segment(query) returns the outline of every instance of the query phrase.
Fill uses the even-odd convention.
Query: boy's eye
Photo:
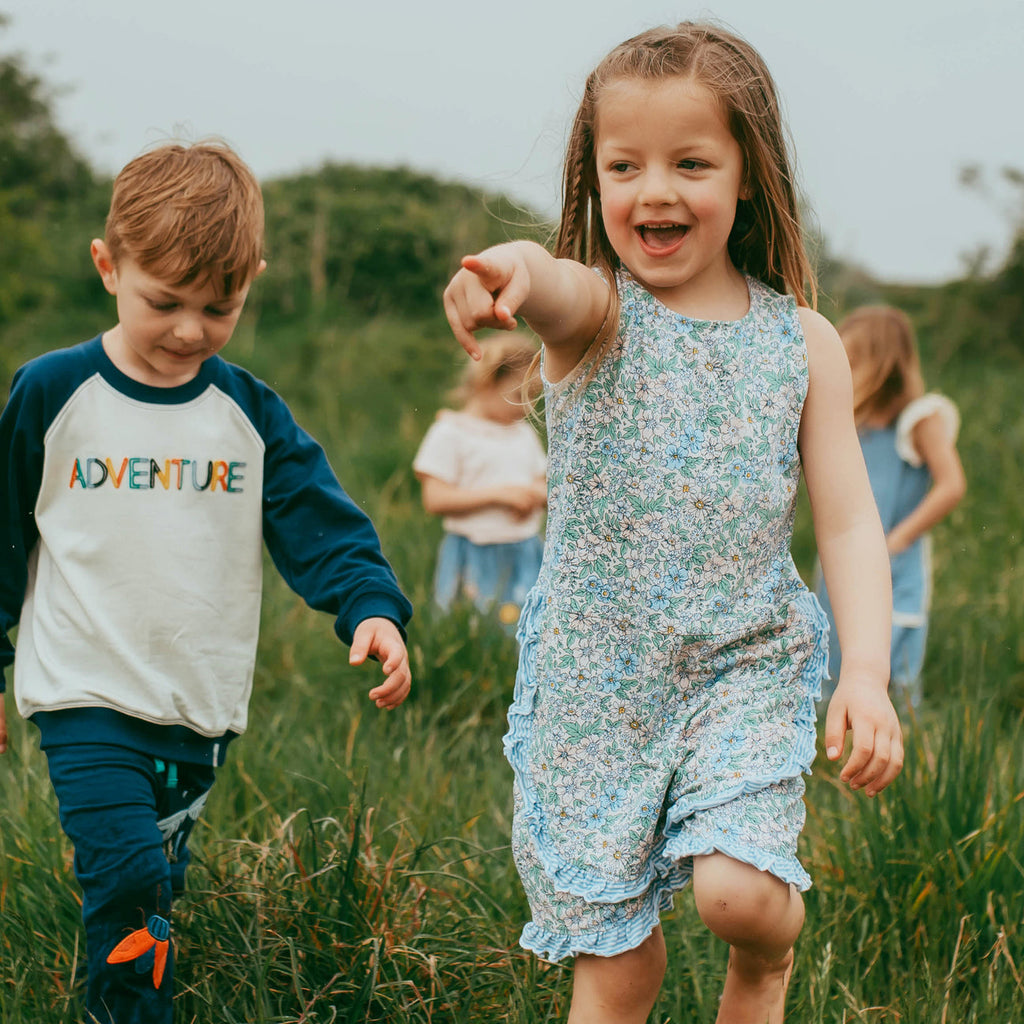
[[[164,302],[152,300],[147,300],[149,304],[155,311],[166,312],[173,310],[177,305],[177,303],[171,302]]]
[[[233,310],[214,307],[206,307],[206,314],[216,317],[228,317],[233,311]]]

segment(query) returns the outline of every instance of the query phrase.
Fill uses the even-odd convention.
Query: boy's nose
[[[194,343],[202,340],[204,335],[203,326],[201,320],[197,317],[185,316],[178,319],[175,324],[173,333],[176,339],[186,342]]]

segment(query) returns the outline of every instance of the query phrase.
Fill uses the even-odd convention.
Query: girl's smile
[[[652,223],[639,225],[635,230],[640,237],[640,244],[649,255],[662,257],[674,254],[683,243],[689,227],[685,225],[670,223]]]
[[[673,76],[655,80],[617,79],[602,88],[597,109],[595,153],[603,223],[610,243],[625,266],[659,299],[678,312],[705,319],[736,319],[746,314],[749,299],[745,282],[728,257],[728,242],[739,198],[744,195],[744,157],[724,118],[720,104],[708,89],[687,78]]]

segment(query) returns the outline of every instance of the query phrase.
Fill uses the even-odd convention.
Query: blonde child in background
[[[850,361],[853,379],[855,419],[872,489],[886,535],[892,576],[893,602],[890,684],[900,704],[918,707],[922,695],[921,670],[924,659],[931,588],[931,548],[929,530],[951,512],[965,494],[966,481],[955,444],[960,420],[956,406],[945,396],[925,391],[914,332],[909,317],[891,306],[865,306],[854,311],[840,324],[839,333]],[[817,591],[829,616],[831,632],[829,668],[833,680],[841,673],[840,647],[826,587],[821,583]]]
[[[549,449],[549,516],[542,569],[519,620],[520,665],[504,748],[515,773],[512,848],[534,914],[520,942],[548,960],[575,957],[570,1024],[640,1024],[655,1002],[667,964],[659,913],[690,880],[702,921],[731,946],[719,1024],[780,1024],[809,878],[795,854],[804,818],[804,780],[816,743],[815,703],[826,661],[827,620],[795,570],[789,551],[800,467],[806,474],[818,544],[846,655],[825,728],[828,757],[840,758],[848,730],[854,743],[840,778],[872,797],[892,781],[902,764],[901,728],[887,694],[891,601],[885,544],[856,436],[849,366],[835,330],[804,303],[811,270],[803,247],[796,196],[774,84],[759,55],[743,40],[713,25],[686,23],[643,33],[614,49],[588,78],[569,141],[556,256],[532,242],[512,242],[466,258],[444,294],[452,332],[472,356],[481,354],[473,333],[484,328],[514,328],[517,313],[540,335]]]
[[[435,602],[446,611],[459,596],[470,600],[482,611],[496,610],[506,627],[514,626],[525,597],[536,580],[543,550],[539,533],[546,496],[546,457],[536,432],[525,420],[528,407],[523,394],[524,382],[532,379],[531,366],[538,348],[526,337],[520,334],[490,339],[481,343],[482,359],[469,363],[454,397],[459,410],[442,410],[424,438],[414,461],[414,470],[421,483],[424,508],[430,513],[443,516],[444,537],[439,551],[434,590]]]

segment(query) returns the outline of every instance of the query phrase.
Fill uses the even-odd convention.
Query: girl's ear
[[[102,239],[93,239],[90,245],[90,253],[94,264],[100,276],[106,290],[112,295],[117,295],[117,270],[108,246]]]

